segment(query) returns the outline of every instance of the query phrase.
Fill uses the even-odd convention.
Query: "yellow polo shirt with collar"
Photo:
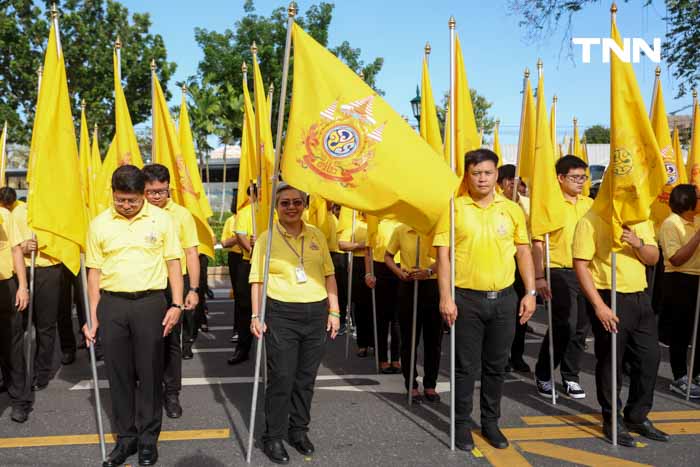
[[[660,227],[659,234],[659,242],[663,251],[664,259],[664,272],[677,272],[694,275],[700,275],[700,248],[696,249],[690,259],[680,266],[674,266],[670,263],[669,259],[675,255],[679,249],[689,242],[697,233],[700,228],[697,218],[694,222],[689,222],[677,214],[673,213],[663,221]]]
[[[590,261],[589,268],[596,288],[602,290],[608,290],[612,289],[611,278],[612,226],[591,210],[578,223],[574,235],[572,252],[573,258]],[[647,288],[646,273],[646,266],[637,258],[633,247],[625,243],[623,250],[617,253],[617,291],[623,293],[643,292]],[[656,246],[653,221],[646,221],[628,226],[647,245]]]
[[[14,266],[13,261],[12,248],[18,245],[23,241],[19,230],[13,218],[12,214],[9,210],[0,207],[0,217],[2,222],[0,225],[0,280],[4,280],[11,279],[14,274]]]
[[[115,292],[138,292],[150,290],[162,290],[166,288],[168,277],[166,261],[182,258],[182,250],[175,223],[166,211],[144,202],[143,208],[131,219],[125,218],[112,207],[99,215],[91,222],[87,240],[86,267],[100,270],[100,289]]]
[[[221,238],[222,242],[230,239],[235,237],[235,228],[236,214],[232,214],[225,222],[222,231]],[[230,252],[239,254],[243,253],[241,247],[236,243],[233,247],[229,248],[224,248],[224,250]]]
[[[27,206],[25,202],[15,207],[12,212],[14,220],[20,232],[22,242],[31,239],[33,235],[33,233],[28,225],[27,218]],[[36,255],[35,262],[36,267],[47,267],[61,264],[59,260],[43,253],[39,250]],[[25,256],[25,263],[28,268],[31,264],[31,260],[30,256]],[[41,244],[41,233],[36,237],[40,246]]]
[[[458,197],[455,201],[455,241],[456,287],[481,291],[497,291],[512,286],[515,276],[516,263],[514,259],[517,245],[529,245],[527,226],[523,209],[517,204],[496,193],[492,202],[486,207],[478,206],[469,195]],[[449,209],[447,209],[438,223],[433,243],[437,247],[449,247]]]
[[[239,209],[236,215],[234,227],[234,232],[240,235],[247,236],[249,240],[253,233],[253,221],[252,204],[249,204]],[[242,254],[244,260],[249,261],[251,257],[251,254],[241,247]],[[256,239],[256,244],[260,240]]]
[[[572,250],[574,234],[579,220],[589,211],[593,203],[593,199],[582,195],[578,195],[576,204],[567,199],[565,203],[564,218],[565,226],[555,232],[550,233],[550,268],[573,268],[573,263]],[[534,239],[544,242],[544,235]]]
[[[289,234],[277,221],[271,229],[273,231],[268,282],[267,296],[276,300],[289,303],[308,303],[320,301],[327,298],[326,277],[334,275],[334,268],[324,235],[319,229],[311,225],[304,223],[300,234],[296,237]],[[266,244],[270,229],[262,234],[253,249],[249,279],[250,283],[263,283],[263,276]],[[297,283],[296,268],[300,266],[301,261],[298,255],[303,255],[303,269],[307,280],[303,283]]]
[[[403,260],[403,267],[408,270],[415,269],[426,269],[435,263],[436,254],[435,249],[431,243],[431,238],[424,235],[420,235],[412,228],[405,224],[399,224],[394,230],[386,247],[386,253],[395,257],[400,256]],[[416,254],[417,238],[420,238],[420,252],[418,264],[416,264]],[[435,279],[436,275],[432,275],[430,279]]]
[[[388,244],[396,228],[403,224],[394,220],[382,219],[379,222],[377,229],[377,233],[374,246],[372,244],[372,251],[373,261],[384,263],[384,256],[386,252]]]
[[[338,236],[338,241],[349,242],[353,242],[352,215],[352,209],[342,207],[339,222],[339,228],[341,229]],[[367,243],[367,225],[363,217],[360,213],[356,213],[355,219],[354,240],[355,243]],[[365,253],[363,249],[352,253],[354,257],[364,257]]]
[[[187,209],[171,200],[170,199],[163,209],[173,218],[182,249],[182,255],[180,258],[181,266],[183,275],[187,274],[187,266],[185,253],[185,249],[199,246],[199,241],[197,233],[197,228],[193,216]]]

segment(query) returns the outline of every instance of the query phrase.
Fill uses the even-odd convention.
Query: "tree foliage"
[[[587,144],[610,144],[610,129],[602,125],[593,125],[585,130],[584,134],[586,139]]]
[[[495,119],[489,115],[489,110],[493,104],[484,96],[478,93],[475,89],[471,88],[470,92],[477,130],[482,129],[486,135],[491,134],[495,126]],[[449,90],[443,94],[442,104],[437,107],[437,111],[441,134],[444,134],[444,128],[447,109],[449,102]]]

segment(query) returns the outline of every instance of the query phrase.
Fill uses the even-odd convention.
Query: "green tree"
[[[493,104],[484,96],[479,94],[475,89],[471,88],[470,92],[477,130],[483,128],[485,134],[487,135],[492,133],[495,125],[495,119],[489,115],[489,110]],[[449,91],[446,91],[443,95],[442,103],[437,108],[438,119],[440,124],[440,131],[444,136],[444,128],[447,108],[449,101]]]
[[[79,115],[80,99],[85,99],[90,126],[96,122],[104,136],[101,140],[106,147],[114,130],[113,68],[112,51],[118,35],[122,43],[122,82],[134,126],[150,118],[151,101],[150,60],[155,59],[160,81],[165,90],[176,66],[168,61],[164,41],[160,35],[150,33],[151,21],[148,13],[132,13],[117,0],[65,0],[57,3],[62,46],[65,58],[69,90],[73,95],[73,115]],[[52,0],[42,2],[46,8],[42,10],[31,0],[11,0],[0,3],[0,42],[4,51],[0,56],[0,119],[7,118],[13,126],[13,141],[28,144],[30,136],[37,96],[36,70],[42,62],[49,31],[49,11]]]
[[[584,135],[586,139],[587,144],[610,144],[610,129],[602,125],[593,125],[585,130]]]
[[[679,80],[678,97],[685,95],[700,79],[700,8],[700,2],[696,0],[665,0],[667,15],[664,19],[667,26],[666,40],[663,51],[666,59],[674,67],[673,76]],[[525,30],[528,39],[541,40],[550,38],[563,24],[564,30],[564,41],[570,44],[574,16],[590,4],[598,4],[600,0],[509,0],[509,10],[521,18],[520,24]],[[646,7],[650,7],[652,0],[636,0]]]

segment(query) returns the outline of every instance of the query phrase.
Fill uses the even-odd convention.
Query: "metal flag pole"
[[[618,446],[618,427],[617,414],[618,410],[617,401],[618,398],[617,393],[617,334],[612,332],[611,359],[612,357],[612,430],[612,442],[613,446]],[[617,316],[617,299],[616,295],[617,277],[616,266],[617,260],[616,253],[612,251],[611,258],[611,267],[612,271],[611,276],[611,310],[613,315]]]
[[[697,331],[700,319],[700,277],[699,275],[698,291],[696,299],[695,315],[694,320],[692,336],[691,347],[691,351],[690,358],[689,367],[687,375],[688,380],[686,392],[686,400],[689,402],[692,383],[693,383],[692,378],[694,368],[695,360],[695,356],[697,341]]]
[[[658,87],[660,85],[660,81],[661,69],[658,65],[655,70],[655,78],[652,96],[652,102],[650,108],[649,118],[651,119],[655,111],[655,108],[657,104],[656,99]],[[653,304],[655,286],[656,284],[656,277],[658,264],[658,260],[657,263],[653,264],[651,268],[651,276],[648,289],[649,293],[649,298]]]
[[[450,119],[449,123],[450,133],[450,147],[449,149],[451,170],[454,172],[456,167],[455,146],[455,113],[456,109],[455,104],[455,33],[456,21],[453,15],[448,22],[450,33],[450,94],[449,98],[450,108]],[[456,400],[455,389],[455,367],[456,345],[454,323],[450,331],[450,450],[455,451],[455,433],[456,429],[455,406]],[[456,297],[455,292],[455,215],[454,211],[455,205],[455,197],[453,192],[450,202],[450,281],[451,296],[454,303]]]
[[[512,199],[513,201],[517,201],[517,196],[520,179],[519,172],[520,174],[520,163],[522,155],[522,145],[519,143],[523,140],[524,126],[524,118],[526,107],[526,91],[530,73],[529,69],[525,67],[524,73],[522,94],[523,94],[521,110],[521,117],[519,133],[519,140],[516,162],[516,166]]]
[[[552,135],[553,152],[556,159],[558,144],[556,140],[556,121],[557,109],[558,97],[555,93],[552,98],[552,117],[551,115],[553,133]],[[538,91],[539,93],[539,88]]]
[[[346,329],[345,352],[345,358],[348,359],[349,355],[350,340],[354,325],[352,317],[352,294],[353,272],[353,262],[354,256],[352,251],[348,251],[348,285],[346,309]],[[352,212],[351,235],[351,243],[355,243],[356,212],[354,209]]]
[[[552,307],[551,299],[547,299],[546,302],[549,331],[548,336],[550,374],[550,381],[552,382],[551,389],[551,394],[552,404],[556,406],[556,396],[554,380],[554,355],[553,332]],[[545,263],[546,269],[545,269],[547,285],[551,291],[551,275],[550,252],[550,233],[545,233]]]
[[[412,318],[411,349],[409,375],[408,402],[409,408],[412,404],[412,398],[413,382],[415,374],[416,346],[417,322],[417,315],[419,284],[418,280],[414,279]],[[419,270],[420,264],[420,234],[417,233],[416,244],[416,255],[415,268]]]
[[[375,287],[371,289],[372,308],[373,320],[373,334],[375,347],[374,351],[375,359],[375,365],[377,374],[379,374],[378,345],[377,317],[376,294],[376,282],[375,283]],[[369,255],[370,273],[374,276],[376,280],[374,273],[373,249],[369,248],[366,254]]]
[[[270,123],[272,123],[272,113],[273,105],[274,87],[274,83],[270,83],[270,85],[268,91],[268,95],[269,113]]]
[[[155,61],[156,60],[152,59],[150,64],[151,74],[151,78],[152,112],[151,137],[151,163],[157,163],[156,152],[156,146],[155,129],[156,125],[155,100],[155,81],[156,77],[155,73],[156,67]]]
[[[7,131],[8,125],[6,119],[3,128],[3,137],[0,143],[0,157],[2,158],[0,164],[0,177],[2,177],[0,180],[0,186],[5,186],[6,184],[5,178],[6,166],[7,150],[6,146],[7,136]]]
[[[279,181],[279,172],[281,152],[281,144],[286,98],[286,93],[291,43],[292,28],[297,9],[296,4],[292,1],[288,7],[287,31],[284,56],[282,80],[277,127],[274,164],[272,182],[272,193],[275,194]],[[255,375],[254,374],[248,444],[246,458],[247,463],[251,463],[256,414],[261,361],[262,353],[263,339],[259,339],[256,348]],[[259,311],[261,330],[264,329],[267,301],[267,292],[270,264],[270,254],[274,229],[268,229],[264,267],[263,283],[261,297],[261,307]],[[268,225],[272,227],[274,220],[274,211],[271,206],[268,218]]]

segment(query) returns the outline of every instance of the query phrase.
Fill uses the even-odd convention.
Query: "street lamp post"
[[[421,105],[421,99],[420,90],[418,86],[416,88],[416,96],[410,100],[412,111],[414,117],[418,123],[418,128],[420,127]]]

